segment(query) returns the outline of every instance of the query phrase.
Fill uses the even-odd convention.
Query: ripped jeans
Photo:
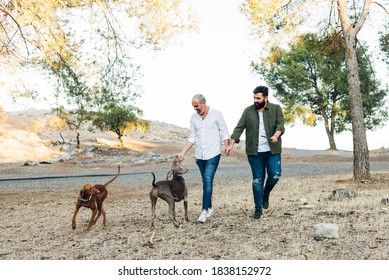
[[[254,198],[255,208],[262,208],[263,196],[268,196],[278,181],[281,176],[281,154],[273,154],[269,151],[270,152],[261,152],[256,155],[258,156],[248,155],[248,160],[251,167],[253,177],[252,186]],[[266,184],[265,182],[265,171],[267,174]]]

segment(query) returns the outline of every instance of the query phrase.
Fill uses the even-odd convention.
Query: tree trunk
[[[123,136],[124,135],[121,135],[118,137],[119,141],[119,147],[122,148],[124,147]]]
[[[62,131],[58,131],[61,139],[62,139],[61,143],[61,147],[60,150],[64,150],[63,149],[65,143],[65,140],[61,132]]]
[[[351,23],[347,13],[346,0],[338,0],[339,14],[344,38],[346,45],[346,49],[345,53],[346,57],[347,76],[348,82],[348,91],[350,102],[350,113],[352,121],[353,146],[354,164],[354,180],[365,181],[370,179],[370,173],[369,152],[367,142],[362,99],[361,94],[360,81],[358,69],[359,68],[356,50],[356,37],[364,22],[367,16],[371,0],[366,0],[360,20],[355,23]]]
[[[331,118],[331,126],[329,123],[329,119],[325,109],[327,108],[323,107],[321,109],[325,127],[326,133],[328,138],[330,149],[331,150],[337,150],[337,149],[334,136],[335,127],[334,126],[334,120],[332,115]]]
[[[329,142],[330,148],[330,150],[337,150],[337,147],[335,141],[334,135],[334,131],[330,131],[327,127],[326,130],[326,131]]]
[[[79,149],[80,149],[80,134],[78,130],[75,130],[76,134],[76,141],[77,145],[76,148]]]
[[[361,95],[360,82],[358,70],[358,65],[355,42],[356,42],[355,38],[349,38],[352,36],[348,36],[346,39],[347,48],[346,49],[346,59],[348,83],[348,90],[350,102],[350,113],[352,120],[353,143],[354,165],[354,180],[364,181],[370,179],[370,172],[369,153],[367,141],[362,99]]]

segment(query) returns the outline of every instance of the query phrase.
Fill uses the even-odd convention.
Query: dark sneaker
[[[263,203],[263,208],[266,209],[268,209],[269,205],[269,197],[268,195],[264,195],[263,197],[263,201],[262,205]]]
[[[256,208],[254,214],[254,219],[260,219],[262,215],[262,208]]]

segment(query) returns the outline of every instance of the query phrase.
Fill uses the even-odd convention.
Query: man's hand
[[[179,162],[180,162],[184,161],[184,156],[185,154],[181,152],[181,153],[178,154],[178,158]]]
[[[278,141],[278,137],[274,135],[271,137],[271,142],[273,143],[277,143]]]
[[[233,144],[234,146],[235,142],[233,139],[231,139],[225,149],[225,153],[227,156],[232,154],[233,148]]]

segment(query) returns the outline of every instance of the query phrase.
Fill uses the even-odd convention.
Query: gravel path
[[[113,172],[105,166],[100,168],[82,169],[73,168],[78,171],[78,175],[72,172],[70,176],[81,176],[77,177],[46,179],[20,180],[20,178],[31,177],[43,177],[42,172],[37,172],[40,174],[35,176],[32,172],[23,174],[23,169],[17,176],[18,180],[7,181],[6,178],[14,178],[16,175],[10,176],[0,176],[0,189],[5,188],[39,188],[60,187],[58,188],[81,186],[87,182],[95,183],[107,181]],[[282,167],[283,177],[326,175],[335,174],[353,174],[353,165],[351,161],[328,162],[310,162],[284,162]],[[122,166],[122,174],[115,182],[115,184],[124,185],[130,185],[144,184],[147,188],[152,181],[151,171],[155,173],[157,180],[161,180],[165,178],[167,170],[167,164],[155,165],[144,167],[136,167]],[[226,180],[230,181],[239,180],[245,180],[251,177],[251,171],[248,163],[243,162],[237,165],[220,164],[215,177],[215,182],[219,180]],[[201,180],[200,173],[195,165],[190,165],[188,173],[184,176],[188,184],[198,184]],[[376,172],[389,171],[389,161],[374,161],[370,163],[371,165],[371,172]],[[67,176],[65,172],[61,174],[50,172],[51,166],[46,166],[47,177]],[[83,177],[82,174],[95,174],[95,176],[87,177]],[[22,169],[27,167],[18,167]]]

